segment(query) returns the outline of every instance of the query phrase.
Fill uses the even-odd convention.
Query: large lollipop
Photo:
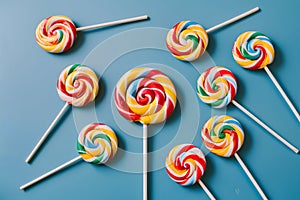
[[[206,166],[206,162],[205,157],[203,153],[200,149],[195,146],[191,144],[182,144],[174,147],[169,153],[166,159],[166,170],[170,178],[179,184],[185,186],[189,186],[195,184],[197,181],[199,184],[210,198],[211,199],[215,199],[215,198],[205,185],[200,179],[204,173]]]
[[[229,116],[224,115],[222,116],[214,116],[209,119],[205,124],[202,129],[202,139],[206,147],[213,153],[219,156],[225,157],[229,157],[233,155],[237,160],[253,184],[263,199],[267,199],[266,195],[265,195],[260,187],[237,153],[237,152],[241,147],[243,143],[244,139],[244,133],[242,129],[241,124],[235,119]]]
[[[174,25],[172,29],[168,32],[166,40],[166,44],[171,54],[179,60],[190,61],[196,60],[199,57],[204,53],[208,44],[208,37],[207,33],[209,33],[239,20],[258,11],[260,9],[257,7],[250,10],[233,18],[211,28],[206,30],[199,24],[195,22],[187,20],[186,21],[182,21]]]
[[[80,31],[111,26],[143,20],[148,19],[147,15],[119,20],[111,22],[107,22],[99,24],[93,25],[77,28],[70,18],[66,16],[60,15],[55,16],[51,16],[45,19],[40,22],[36,29],[36,40],[39,46],[43,49],[51,53],[61,53],[69,50],[72,46],[75,40],[77,35],[77,31]]]
[[[77,107],[82,107],[86,105],[90,102],[94,100],[98,93],[99,87],[99,81],[97,76],[91,69],[86,66],[78,64],[72,64],[74,65],[67,66],[61,73],[57,82],[57,91],[59,96],[62,100],[66,102],[64,106],[41,138],[27,158],[26,161],[28,164],[56,124],[70,105]]]
[[[25,184],[19,188],[23,190],[53,174],[65,168],[82,159],[87,162],[94,164],[104,164],[114,157],[117,151],[118,145],[118,141],[116,136],[114,132],[111,128],[104,124],[100,123],[92,123],[83,128],[80,133],[78,137],[77,144],[77,150],[80,155],[54,169],[39,177]]]
[[[271,79],[274,84],[300,123],[300,116],[298,112],[280,85],[267,66],[273,62],[275,51],[270,39],[262,33],[254,31],[248,31],[250,32],[245,32],[240,35],[236,40],[233,47],[232,52],[234,60],[242,67],[249,70],[255,70],[263,68]]]
[[[236,78],[232,72],[228,69],[220,66],[216,66],[208,69],[201,74],[197,82],[197,91],[198,95],[203,102],[210,105],[215,108],[222,108],[226,106],[230,103],[234,105],[247,115],[258,124],[261,126],[271,134],[277,139],[288,147],[296,153],[300,151],[288,142],[269,127],[245,108],[234,99],[237,92],[237,83]]]
[[[143,199],[147,200],[147,136],[147,126],[150,124],[154,124],[164,122],[172,113],[176,104],[176,93],[175,88],[171,80],[163,73],[157,69],[149,68],[134,68],[123,75],[118,82],[114,91],[114,100],[119,113],[125,118],[131,121],[143,123]]]

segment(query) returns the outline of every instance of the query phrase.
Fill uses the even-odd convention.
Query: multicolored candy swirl
[[[213,153],[223,157],[229,157],[236,153],[241,147],[243,143],[244,139],[244,133],[242,129],[241,124],[235,119],[229,116],[224,115],[220,116],[214,116],[209,119],[205,124],[202,129],[202,138],[203,142],[208,149]]]
[[[216,108],[222,108],[228,105],[234,98],[237,92],[237,82],[235,77],[233,73],[228,69],[223,67],[217,66],[208,69],[199,76],[197,83],[197,92],[199,97],[203,102],[212,106]]]
[[[137,121],[147,125],[159,123],[164,121],[171,115],[174,110],[176,103],[176,93],[175,88],[172,82],[165,74],[160,71],[156,69],[150,68],[134,68],[129,71],[122,76],[118,82],[115,88],[114,93],[114,100],[117,108],[120,114],[125,118],[131,121]]]
[[[178,59],[181,60],[187,61],[191,61],[195,60],[202,55],[205,51],[208,44],[208,36],[206,32],[203,27],[199,24],[195,22],[191,21],[183,21],[178,23],[169,31],[167,35],[166,42],[167,47],[172,55]]]
[[[118,140],[114,132],[111,128],[104,124],[100,123],[94,123],[90,124],[83,128],[78,137],[77,144],[77,150],[81,157],[86,161],[95,164],[104,164],[114,157],[117,151],[118,145]]]
[[[273,46],[270,39],[262,33],[254,31],[248,31],[250,32],[245,32],[240,35],[236,40],[233,47],[232,52],[234,60],[241,66],[246,69],[250,70],[254,70],[263,68],[272,63],[275,55],[274,47]]]
[[[192,185],[198,181],[204,173],[204,172],[206,168],[206,161],[204,155],[200,149],[195,146],[191,144],[182,144],[174,147],[169,153],[166,159],[166,170],[170,178],[176,182],[181,185],[186,186]]]
[[[57,82],[57,90],[58,94],[62,100],[77,107],[81,107],[84,106],[95,99],[98,93],[99,87],[99,81],[97,75],[91,69],[86,66],[78,64],[72,64],[74,65],[67,66],[61,73]]]
[[[76,28],[74,24],[71,19],[66,16],[60,15],[56,15],[58,16],[51,16],[47,18],[40,22],[36,29],[36,41],[41,48],[49,52],[54,53],[61,53],[66,51],[71,48],[76,38]]]

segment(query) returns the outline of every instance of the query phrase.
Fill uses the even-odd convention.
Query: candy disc
[[[214,116],[209,119],[205,124],[202,129],[202,140],[205,145],[211,152],[224,157],[229,157],[236,153],[241,147],[243,143],[244,139],[244,133],[242,129],[241,124],[235,119],[229,116],[223,115],[221,116]]]
[[[76,28],[74,24],[71,19],[65,16],[59,15],[57,16],[51,16],[47,18],[40,22],[36,29],[36,41],[41,48],[49,52],[54,53],[61,53],[66,51],[70,49],[72,46],[76,38]]]
[[[116,136],[114,132],[111,128],[104,124],[100,123],[94,123],[90,124],[83,128],[78,137],[77,148],[78,152],[83,159],[88,162],[95,164],[104,164],[114,157],[117,151],[118,145],[118,141]]]
[[[204,172],[206,168],[206,161],[204,155],[200,149],[195,146],[191,144],[182,144],[174,147],[169,153],[169,154],[166,159],[166,170],[170,178],[176,182],[181,185],[186,186],[192,185],[199,180],[204,173]]]
[[[171,115],[174,110],[176,103],[176,93],[175,88],[172,82],[165,74],[160,71],[156,69],[150,68],[134,68],[123,75],[116,85],[114,92],[114,100],[117,108],[120,114],[125,118],[131,121],[136,121],[140,122],[144,124],[153,124],[160,123],[164,121]]]
[[[172,55],[178,59],[181,60],[187,61],[191,61],[195,60],[199,57],[205,52],[208,42],[208,36],[206,32],[203,27],[199,24],[195,22],[189,21],[183,21],[178,23],[169,31],[167,35],[166,42],[167,47]]]
[[[260,69],[265,67],[273,62],[275,51],[270,39],[262,33],[254,31],[248,31],[250,32],[245,32],[240,35],[236,40],[233,47],[232,52],[234,60],[241,66],[246,69],[251,70]]]

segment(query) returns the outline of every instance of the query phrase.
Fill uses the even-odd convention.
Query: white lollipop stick
[[[147,185],[148,181],[147,180],[147,170],[148,172],[147,168],[148,164],[147,163],[147,157],[148,147],[147,143],[148,133],[147,125],[145,124],[143,124],[143,200],[147,200],[148,195],[147,194],[147,187],[148,189]]]
[[[92,29],[105,27],[128,23],[138,21],[144,20],[148,19],[148,16],[146,15],[142,15],[144,16],[141,16],[130,18],[118,20],[110,22],[107,22],[99,24],[87,26],[76,28],[76,31],[80,31]]]
[[[259,193],[261,195],[262,199],[266,200],[268,199],[256,181],[246,166],[237,153],[234,154],[234,155],[236,159],[239,163],[240,165],[243,169],[245,173],[246,173],[250,180],[253,184]]]
[[[296,153],[300,152],[299,151],[297,148],[288,142],[269,127],[259,119],[251,113],[245,108],[241,105],[235,100],[232,100],[232,104],[234,105],[247,115],[258,124],[266,130],[277,139],[285,145]]]
[[[59,120],[65,112],[67,109],[69,105],[70,104],[66,103],[55,118],[54,120],[44,134],[38,142],[34,148],[25,161],[27,163],[29,163],[37,151],[46,139],[49,134]]]
[[[224,22],[213,27],[206,30],[207,33],[211,32],[223,27],[235,22],[239,20],[256,12],[260,10],[260,8],[258,7],[255,8],[250,10],[235,17]]]
[[[81,160],[81,156],[79,156],[63,164],[52,170],[37,178],[25,184],[20,187],[20,190],[23,190],[44,179],[65,168],[80,160]]]
[[[292,111],[298,120],[299,123],[300,121],[300,116],[296,109],[284,91],[281,87],[279,83],[278,83],[276,79],[271,72],[267,66],[263,68],[265,69],[265,70],[268,75],[276,87],[279,91],[282,96]]]
[[[200,185],[211,200],[216,200],[216,199],[206,186],[200,179],[198,181],[199,185]]]

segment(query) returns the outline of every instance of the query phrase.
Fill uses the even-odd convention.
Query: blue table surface
[[[135,123],[131,123],[120,117],[112,100],[114,86],[122,75],[130,69],[139,66],[155,67],[165,72],[174,82],[178,95],[178,103],[173,114],[165,123],[149,127],[149,199],[209,199],[200,186],[182,187],[171,180],[166,173],[164,166],[165,157],[173,146],[182,143],[192,143],[202,149],[206,154],[207,168],[202,180],[218,199],[260,199],[259,194],[235,159],[219,157],[207,151],[202,142],[200,132],[204,123],[214,114],[227,114],[239,120],[245,132],[245,142],[239,154],[269,199],[299,199],[300,161],[299,156],[286,147],[235,107],[230,104],[226,109],[216,110],[201,102],[195,92],[197,77],[207,68],[213,65],[225,66],[234,72],[238,80],[239,90],[235,99],[294,145],[300,148],[299,131],[299,123],[267,75],[263,70],[250,72],[239,67],[232,58],[231,49],[235,38],[244,31],[255,30],[262,32],[272,39],[276,53],[275,60],[269,67],[298,110],[300,110],[300,100],[299,83],[300,68],[298,62],[300,41],[297,37],[300,30],[300,1],[274,1],[270,0],[258,1],[220,0],[212,1],[196,0],[177,3],[173,1],[140,1],[136,0],[120,1],[111,0],[95,1],[20,1],[12,0],[0,2],[0,58],[1,62],[0,85],[1,96],[0,101],[0,200],[81,199],[142,199],[142,125]],[[72,108],[65,114],[30,164],[23,162],[64,104],[58,96],[55,88],[58,75],[64,67],[74,63],[82,63],[88,65],[100,76],[101,88],[95,103],[83,108]],[[24,191],[18,188],[23,184],[77,156],[76,141],[78,133],[84,125],[95,121],[104,122],[114,129],[119,139],[119,150],[117,156],[107,165],[98,166],[81,161],[56,174]],[[164,42],[165,34],[175,23],[187,19],[199,22],[206,29],[257,6],[261,7],[261,11],[240,21],[213,32],[209,33],[209,44],[205,56],[192,63],[178,61],[167,52]],[[35,27],[45,17],[58,14],[68,15],[78,27],[93,24],[146,14],[150,16],[150,20],[97,30],[80,32],[72,49],[65,54],[50,54],[39,48],[35,41]]]

